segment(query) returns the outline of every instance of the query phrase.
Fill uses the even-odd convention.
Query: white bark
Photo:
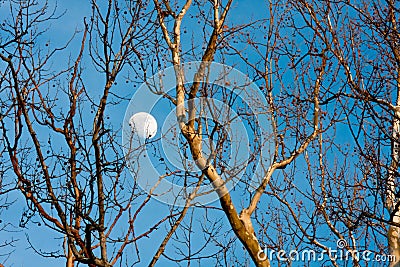
[[[398,88],[395,114],[393,119],[392,130],[392,146],[391,150],[392,156],[392,160],[389,171],[387,186],[387,205],[390,212],[394,214],[392,221],[395,224],[400,224],[400,213],[398,205],[398,199],[396,196],[396,179],[399,166],[400,155],[399,151],[400,147],[400,84],[400,75],[398,81]],[[389,247],[391,255],[395,256],[395,260],[391,263],[390,267],[396,266],[400,266],[400,227],[394,226],[393,225],[389,227],[388,236]]]

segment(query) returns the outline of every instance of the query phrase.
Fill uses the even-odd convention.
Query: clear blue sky
[[[28,232],[30,241],[42,250],[47,252],[51,251],[62,242],[62,236],[44,226],[39,226],[36,224],[30,223],[22,232],[18,227],[9,229],[14,231],[6,233],[2,232],[0,236],[0,242],[8,239],[12,237],[20,240],[15,243],[14,251],[10,258],[5,260],[5,267],[43,266],[50,267],[55,267],[62,266],[66,263],[64,258],[56,259],[44,258],[36,254],[33,250],[28,248],[27,238],[24,232]],[[49,42],[54,47],[63,45],[72,35],[76,29],[82,29],[83,21],[83,17],[89,17],[91,9],[89,1],[83,1],[74,0],[70,1],[58,1],[58,13],[65,11],[65,15],[58,20],[52,21],[49,30],[39,39],[44,43]],[[243,1],[235,1],[229,17],[231,21],[238,24],[247,22],[250,18],[255,19],[265,16],[267,12],[264,8],[260,8],[260,1],[247,0]],[[10,196],[17,201],[9,210],[5,210],[0,213],[0,218],[16,226],[19,226],[21,215],[25,208],[25,201],[22,201],[18,192]],[[168,213],[169,209],[167,205],[154,201],[152,204],[152,210],[148,210],[141,214],[142,218],[137,225],[138,229],[145,229],[147,225],[147,221],[152,221],[158,216],[163,213]],[[160,233],[153,234],[150,239],[139,242],[139,246],[151,248],[150,250],[142,249],[141,256],[144,261],[136,266],[144,266],[149,263],[147,259],[153,256],[154,252],[153,248],[158,245],[163,237],[161,230]],[[70,53],[73,58],[76,56],[80,44],[80,34],[71,44],[69,48],[59,56],[60,62],[64,63],[66,57]],[[94,88],[102,85],[102,81],[98,79],[97,75],[86,72],[85,74],[86,84],[90,83]],[[211,215],[215,218],[220,218],[221,227],[221,231],[229,229],[227,219],[219,212],[210,211]],[[123,118],[126,106],[111,111],[110,116],[121,123]],[[8,17],[9,11],[6,1],[0,1],[0,18]],[[171,266],[169,261],[164,260],[160,260],[158,266]],[[124,88],[125,83],[119,83],[118,88],[126,91],[128,96],[130,88]],[[240,257],[243,253],[238,242],[237,247],[237,255]],[[5,259],[0,251],[0,263]],[[244,72],[246,68],[239,65],[238,68]],[[91,68],[90,63],[87,63],[87,69]],[[238,193],[232,193],[237,195],[239,200],[241,196]],[[55,62],[53,67],[57,68],[57,62]],[[132,251],[134,254],[133,247],[126,252]],[[318,262],[313,266],[321,266]],[[200,214],[204,211],[195,211]],[[53,6],[55,1],[50,1]],[[277,262],[272,262],[274,267]],[[200,226],[199,221],[196,226]],[[218,206],[218,202],[214,205]]]
[[[5,240],[16,239],[15,247],[0,251],[0,262],[4,262],[6,267],[44,266],[49,267],[56,267],[65,265],[65,259],[44,258],[38,255],[31,249],[27,240],[28,236],[30,241],[38,250],[45,252],[54,252],[61,250],[60,244],[62,244],[63,236],[44,226],[39,218],[34,220],[38,224],[32,223],[27,224],[25,230],[18,227],[23,212],[26,211],[25,202],[20,196],[20,192],[16,192],[10,195],[10,199],[16,202],[9,209],[1,211],[0,218],[3,222],[7,222],[13,225],[6,228],[11,232],[1,232],[0,239],[0,243]],[[39,39],[42,44],[49,43],[51,47],[63,46],[72,36],[75,31],[83,29],[83,18],[90,16],[91,8],[90,1],[81,1],[77,0],[65,1],[57,1],[49,0],[50,9],[56,5],[58,14],[65,13],[60,19],[51,21],[48,25],[49,29]],[[236,23],[244,23],[253,15],[256,17],[259,10],[252,0],[246,1],[236,1],[230,13],[230,19]],[[64,64],[68,56],[75,58],[79,50],[81,34],[78,34],[67,49],[55,57],[53,67],[56,69],[66,67],[63,65],[58,66],[58,59]],[[154,209],[160,211],[165,210],[168,214],[168,206],[164,204],[154,201],[152,210],[145,211],[142,215],[142,219],[138,221],[137,225],[138,229],[147,229],[147,221],[151,221],[159,216],[161,212],[153,213]],[[163,237],[162,233],[152,235],[150,241],[139,242],[139,245],[152,248],[159,244]],[[86,83],[90,83],[93,88],[103,85],[96,75],[85,72]],[[0,18],[5,18],[9,16],[9,8],[8,1],[0,1]],[[144,249],[141,253],[142,259],[148,259],[154,255],[154,249],[148,250]],[[114,114],[117,122],[120,118],[122,123],[125,107],[120,108]],[[220,216],[222,221],[225,221],[225,226],[228,223],[225,218],[219,211],[212,216]],[[9,258],[1,255],[13,249],[13,252]],[[148,264],[148,260],[143,260],[143,262],[136,266],[144,266]],[[133,88],[120,88],[128,92]],[[87,63],[86,67],[91,69],[91,63]],[[159,266],[163,266],[163,260],[160,260]],[[119,87],[124,87],[125,83],[120,83]],[[238,253],[242,253],[240,248]],[[170,262],[164,261],[165,264]]]

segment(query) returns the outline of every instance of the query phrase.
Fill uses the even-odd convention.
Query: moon
[[[131,127],[133,132],[137,134],[138,134],[139,137],[147,139],[151,139],[156,135],[157,131],[157,122],[155,118],[150,114],[146,112],[138,112],[131,116],[129,120],[129,124]]]

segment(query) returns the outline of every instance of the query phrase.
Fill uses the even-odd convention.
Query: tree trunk
[[[397,174],[399,166],[400,152],[399,154],[400,144],[399,142],[400,138],[400,68],[398,68],[397,87],[397,94],[396,109],[393,120],[392,141],[392,161],[390,166],[388,178],[387,195],[387,204],[388,208],[392,215],[392,222],[396,224],[400,224],[400,215],[398,199],[396,195]],[[391,255],[395,257],[389,266],[393,267],[396,266],[396,267],[400,266],[400,227],[394,226],[393,225],[389,227],[388,236],[389,250]]]
[[[70,246],[68,243],[67,251],[68,249],[67,254],[67,256],[66,267],[74,267],[74,256],[71,249],[70,250]]]

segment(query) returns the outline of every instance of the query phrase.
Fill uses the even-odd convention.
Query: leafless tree
[[[364,1],[349,1],[345,3],[329,1],[319,2],[299,1],[294,5],[303,18],[304,25],[312,31],[329,52],[331,64],[338,69],[337,86],[329,90],[325,103],[338,103],[343,113],[342,117],[354,141],[350,144],[360,159],[348,167],[355,174],[353,179],[342,178],[345,182],[341,190],[350,196],[346,202],[342,200],[340,204],[343,208],[342,214],[346,217],[345,223],[351,242],[350,249],[361,245],[357,240],[363,237],[360,232],[368,233],[375,237],[380,236],[377,240],[371,241],[380,253],[386,253],[394,256],[390,266],[395,266],[400,260],[399,247],[398,178],[399,104],[399,33],[398,29],[399,19],[399,7],[396,1],[379,1],[372,3]],[[388,246],[382,246],[382,235],[387,232]]]
[[[65,47],[52,47],[51,42],[42,38],[51,21],[60,19],[61,13],[51,3],[36,1],[22,1],[17,3],[10,2],[10,16],[2,23],[1,58],[3,65],[1,73],[2,81],[2,99],[6,104],[2,112],[2,141],[16,177],[15,185],[25,198],[30,211],[24,216],[25,224],[34,216],[40,217],[45,225],[64,236],[63,250],[56,252],[43,252],[33,244],[33,249],[46,257],[66,257],[66,266],[73,266],[77,263],[84,263],[90,266],[111,266],[118,262],[123,262],[124,251],[129,244],[134,247],[138,240],[149,235],[159,224],[176,215],[167,214],[143,231],[134,227],[139,214],[150,198],[139,191],[137,186],[125,170],[125,162],[118,139],[116,126],[110,122],[108,110],[122,100],[123,95],[111,92],[123,67],[132,63],[139,55],[138,50],[145,45],[145,33],[152,30],[153,24],[148,17],[147,4],[140,1],[123,2],[111,1],[104,3],[91,2],[92,12],[82,23],[81,30],[75,33],[75,37]],[[103,84],[87,84],[83,57],[90,59],[94,65],[97,79],[102,78]],[[77,49],[63,62],[54,62],[58,57],[74,44]],[[72,41],[81,39],[79,47]],[[134,207],[133,203],[142,203]],[[147,21],[139,23],[143,19]]]
[[[191,149],[192,156],[219,193],[221,205],[235,233],[249,253],[257,266],[268,265],[268,260],[260,261],[256,256],[262,246],[276,250],[283,249],[311,247],[323,251],[336,246],[336,240],[346,240],[342,247],[357,267],[361,260],[352,251],[373,250],[375,254],[391,255],[398,259],[397,208],[396,191],[398,164],[397,154],[398,54],[397,6],[395,2],[385,1],[373,4],[365,2],[346,3],[326,1],[320,2],[298,1],[287,3],[272,0],[264,7],[269,11],[266,18],[241,27],[226,24],[224,15],[232,3],[215,1],[207,14],[212,18],[207,19],[210,31],[203,31],[203,50],[190,54],[194,46],[182,42],[186,31],[180,28],[192,4],[190,0],[177,12],[170,8],[168,1],[155,2],[164,40],[170,53],[170,61],[176,68],[176,105],[189,100],[189,110],[177,109],[177,116],[180,127]],[[263,82],[276,136],[275,158],[258,187],[249,197],[247,205],[242,203],[242,211],[235,211],[231,196],[223,186],[224,182],[212,165],[205,166],[202,137],[208,134],[194,118],[201,115],[197,106],[190,106],[190,99],[204,95],[201,85],[195,83],[187,88],[183,81],[184,74],[179,66],[190,60],[212,61],[220,55],[219,59],[225,60],[241,58],[254,78]],[[205,75],[207,64],[199,68],[198,76]],[[340,266],[340,259],[326,257],[336,266]],[[342,140],[339,136],[352,136],[354,141]],[[386,238],[388,232],[389,246],[382,245]],[[253,235],[253,228],[261,237]],[[257,227],[253,227],[253,221],[257,221]],[[211,90],[206,92],[213,97]]]
[[[266,227],[269,223],[268,215],[259,214],[256,219],[266,238],[266,245],[276,250],[282,248],[287,251],[294,247],[299,250],[304,246],[322,250],[336,247],[335,240],[346,240],[340,247],[350,254],[353,266],[359,266],[363,259],[354,256],[353,251],[371,250],[376,255],[387,255],[387,261],[394,267],[398,262],[398,176],[398,96],[399,92],[398,57],[398,22],[398,3],[391,1],[380,1],[372,3],[363,1],[294,1],[289,3],[270,2],[269,22],[255,27],[249,33],[250,38],[243,37],[242,43],[247,41],[255,53],[266,55],[255,59],[247,58],[240,46],[230,43],[232,47],[255,73],[254,77],[264,80],[276,123],[279,148],[277,156],[283,160],[296,151],[291,145],[301,146],[308,135],[314,137],[302,155],[296,162],[271,178],[266,194],[279,202],[278,206],[271,200],[268,213],[277,219],[274,227]],[[313,98],[318,100],[318,110],[312,115],[309,110]],[[315,135],[309,135],[311,127],[307,131],[307,124],[313,121],[314,115]],[[341,266],[343,259],[331,259],[334,265]]]
[[[15,176],[6,175],[2,181],[2,193],[17,189],[23,194],[30,212],[24,218],[27,222],[36,216],[47,226],[64,237],[61,252],[44,253],[32,243],[32,248],[45,256],[66,257],[66,267],[81,263],[91,266],[133,265],[142,262],[154,266],[165,261],[189,265],[204,262],[222,266],[239,265],[269,266],[276,258],[267,252],[311,249],[319,253],[337,247],[351,256],[347,259],[330,257],[328,251],[322,259],[337,267],[350,260],[355,267],[363,262],[353,251],[371,250],[376,254],[392,254],[399,260],[398,148],[400,68],[398,19],[399,7],[395,1],[270,1],[260,4],[263,15],[243,20],[230,16],[235,11],[236,1],[123,1],[91,2],[91,12],[65,47],[54,47],[42,37],[50,21],[63,19],[48,3],[42,5],[32,0],[10,5],[10,17],[1,25],[1,105],[2,157],[7,156],[11,165],[4,165],[5,173],[13,172]],[[124,126],[111,118],[119,115],[135,90],[123,91],[121,81],[132,89],[141,84],[164,100],[163,113],[173,113],[176,128],[174,150],[180,157],[184,170],[172,168],[158,143],[167,138],[165,133],[130,150],[120,142]],[[218,111],[218,101],[234,109],[243,119],[250,143],[247,163],[240,163],[237,152],[232,165],[228,159],[232,149],[231,121],[218,122],[220,112],[229,119],[229,112]],[[234,69],[225,68],[220,81],[208,82],[213,76],[213,60],[236,67],[249,76],[249,81],[259,84],[260,92],[244,104],[233,89],[250,93],[249,84],[234,84],[229,75]],[[170,206],[154,203],[153,198],[159,197],[158,184],[167,179],[192,190],[183,191]],[[150,167],[141,165],[139,159],[147,155],[157,162],[155,169],[162,171],[146,191],[141,190],[142,171]],[[159,90],[152,75],[173,66],[174,89]],[[269,116],[271,134],[264,132],[251,108]],[[202,203],[199,199],[206,194],[218,196],[219,203]],[[286,255],[279,263],[290,265],[294,259]],[[209,192],[202,192],[204,184],[213,189]],[[233,190],[227,185],[235,180]],[[149,147],[152,155],[144,154]],[[211,117],[204,118],[207,109]],[[189,71],[189,62],[195,70]]]

